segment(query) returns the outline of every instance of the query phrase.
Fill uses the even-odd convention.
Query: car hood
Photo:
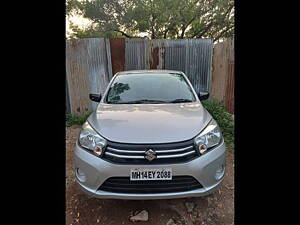
[[[197,103],[186,103],[164,104],[108,104],[100,103],[97,108],[97,109],[88,119],[88,121],[95,130],[103,137],[110,141],[124,143],[141,143],[146,144],[178,142],[188,140],[193,138],[201,132],[210,120],[211,116],[199,102]]]

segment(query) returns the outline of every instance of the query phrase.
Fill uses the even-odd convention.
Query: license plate
[[[130,170],[130,180],[134,181],[135,180],[172,180],[172,169],[170,168],[157,168],[151,169],[139,168],[135,168]]]

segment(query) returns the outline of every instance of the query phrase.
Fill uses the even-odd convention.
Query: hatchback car
[[[224,177],[226,161],[226,154],[224,141],[219,127],[217,123],[203,106],[200,101],[208,98],[209,93],[196,93],[187,77],[183,72],[166,70],[136,70],[121,72],[115,74],[102,97],[100,94],[90,94],[90,99],[98,103],[96,110],[91,114],[83,125],[77,142],[74,154],[74,166],[77,182],[83,191],[92,197],[118,199],[165,199],[202,196],[210,193],[219,187]]]

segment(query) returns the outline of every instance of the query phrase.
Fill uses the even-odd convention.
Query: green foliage
[[[203,105],[212,116],[217,122],[219,125],[222,131],[222,133],[224,137],[226,145],[228,150],[233,150],[234,146],[234,120],[231,114],[227,112],[225,106],[221,103],[215,100],[208,100],[201,103],[203,104]]]
[[[82,125],[87,119],[91,113],[89,113],[84,115],[70,114],[66,114],[66,126],[69,127],[73,125]]]
[[[89,37],[114,37],[118,36],[129,37],[135,37],[139,34],[145,32],[147,37],[153,39],[161,39],[202,38],[211,38],[217,41],[222,38],[232,38],[234,34],[234,0],[137,0],[67,0],[67,4],[66,11],[68,16],[73,15],[80,15],[92,21],[91,27],[83,30],[84,35],[78,31],[78,27],[71,28],[75,33],[72,38]]]

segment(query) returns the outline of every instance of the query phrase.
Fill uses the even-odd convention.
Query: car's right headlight
[[[104,149],[106,145],[106,140],[102,137],[90,126],[88,122],[85,122],[82,127],[82,129],[79,135],[79,137],[78,141],[81,147],[85,148],[85,149],[89,150],[97,156],[101,156]]]
[[[213,118],[206,127],[194,140],[196,146],[199,152],[202,154],[206,153],[208,150],[218,145],[220,142],[222,138],[222,135],[219,127],[217,123]]]

